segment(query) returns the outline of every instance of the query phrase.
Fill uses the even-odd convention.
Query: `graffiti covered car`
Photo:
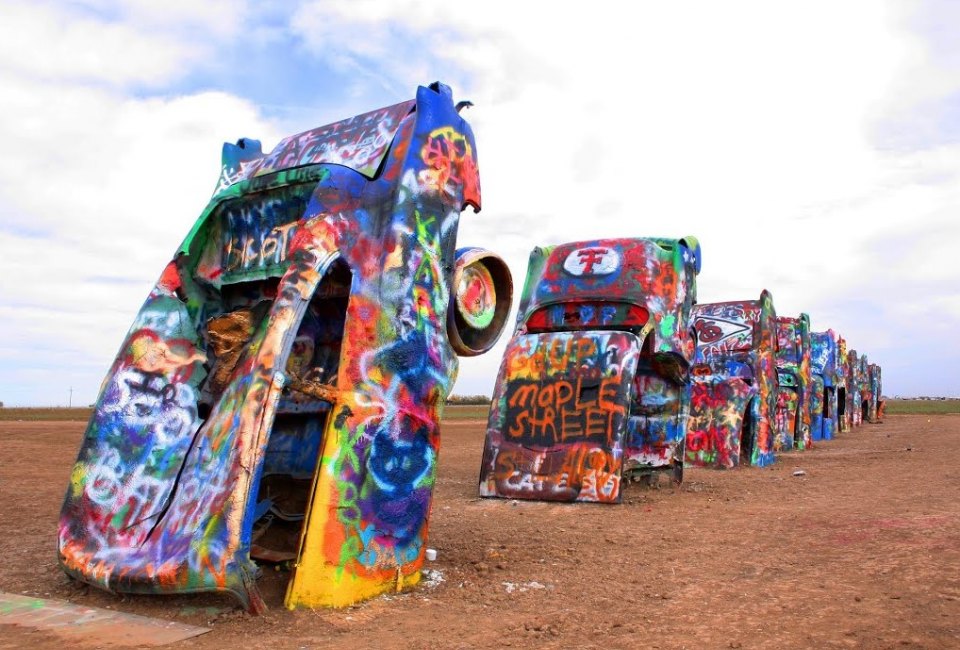
[[[867,354],[862,354],[858,359],[858,368],[857,373],[860,398],[860,402],[861,414],[860,419],[861,423],[872,421],[872,416],[876,408],[872,393],[870,373],[869,369],[870,365]]]
[[[778,340],[777,359],[779,388],[777,407],[777,428],[780,435],[781,448],[789,450],[793,448],[806,449],[811,444],[811,397],[810,356],[811,352],[809,315],[803,313],[797,318],[777,317],[777,336]]]
[[[868,367],[869,382],[871,399],[871,407],[868,412],[869,418],[869,422],[874,423],[882,422],[885,408],[885,402],[882,397],[882,384],[881,367],[877,364],[870,363]]]
[[[848,402],[847,407],[850,413],[850,419],[851,427],[856,427],[861,425],[863,421],[861,367],[860,358],[856,350],[849,350],[847,358],[847,398]]]
[[[849,405],[848,378],[848,352],[846,340],[838,335],[836,339],[836,361],[835,365],[836,387],[836,412],[837,430],[842,432],[849,431],[852,427],[852,420]]]
[[[683,239],[608,239],[570,243],[534,249],[531,253],[515,331],[505,351],[493,395],[480,474],[479,492],[482,496],[540,500],[620,502],[622,479],[671,469],[677,481],[682,478],[684,444],[689,407],[689,370],[695,347],[689,321],[696,294],[696,276],[700,268],[700,245],[691,237]]]
[[[697,337],[696,360],[692,371],[691,412],[686,441],[685,461],[689,465],[732,468],[741,463],[764,466],[774,462],[776,408],[778,387],[776,363],[776,315],[771,294],[763,289],[758,300],[699,304],[694,307],[693,324]]]
[[[812,351],[811,356],[811,436],[814,441],[832,439],[838,428],[837,401],[837,349],[836,336],[832,329],[824,332],[815,332],[811,334]]]
[[[437,83],[419,88],[414,99],[286,138],[268,155],[252,139],[224,145],[221,178],[215,194],[148,296],[106,377],[75,464],[59,522],[60,565],[75,578],[112,591],[149,593],[228,592],[254,613],[265,607],[256,583],[260,562],[292,562],[286,606],[343,605],[417,583],[423,561],[439,443],[439,412],[454,381],[459,355],[479,354],[493,345],[506,320],[512,293],[509,271],[498,257],[477,249],[455,250],[460,211],[481,206],[475,137],[452,103],[450,88]]]

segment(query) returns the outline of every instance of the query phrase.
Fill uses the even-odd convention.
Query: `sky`
[[[508,260],[519,296],[531,247],[602,237],[697,236],[703,249],[699,302],[752,299],[768,288],[780,316],[809,312],[814,332],[831,328],[882,368],[885,395],[960,395],[960,38],[960,3],[944,0],[782,0],[556,3],[345,0],[271,3],[222,0],[80,0],[72,2],[0,0],[0,399],[6,406],[91,404],[130,324],[166,263],[203,209],[217,183],[222,142],[259,138],[268,152],[282,137],[414,97],[417,86],[440,80],[475,105],[463,113],[476,134],[484,210],[462,214],[457,245],[489,248]],[[491,353],[462,361],[455,394],[491,393],[508,331]]]

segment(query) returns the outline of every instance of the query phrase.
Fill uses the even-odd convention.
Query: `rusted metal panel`
[[[211,629],[116,611],[83,606],[57,600],[24,596],[0,592],[0,624],[18,626],[51,632],[67,642],[81,642],[98,647],[163,646],[207,633]]]

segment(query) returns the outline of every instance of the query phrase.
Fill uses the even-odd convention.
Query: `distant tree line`
[[[452,395],[447,399],[447,403],[453,405],[486,405],[490,404],[491,398],[485,395]]]

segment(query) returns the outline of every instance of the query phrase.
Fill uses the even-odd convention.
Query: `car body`
[[[815,332],[811,334],[811,374],[812,380],[811,399],[811,436],[814,441],[832,439],[838,429],[837,400],[837,338],[832,329],[824,332]]]
[[[838,334],[836,342],[837,347],[835,368],[836,372],[837,430],[842,432],[852,430],[852,420],[848,387],[849,366],[848,361],[848,352],[846,340]]]
[[[882,422],[885,409],[885,401],[882,395],[882,371],[880,365],[876,364],[871,364],[868,366],[869,374],[870,390],[872,399],[872,404],[875,405],[870,411],[870,422],[877,423]]]
[[[690,395],[689,368],[696,349],[689,321],[696,294],[696,276],[700,268],[700,249],[695,239],[629,238],[572,242],[532,250],[515,330],[505,352],[493,394],[481,467],[479,490],[480,496],[538,500],[620,502],[622,480],[633,475],[657,476],[653,472],[671,469],[680,480]]]
[[[494,255],[455,247],[460,212],[468,205],[480,210],[479,177],[473,132],[455,108],[449,87],[436,83],[419,88],[414,99],[286,138],[268,155],[252,139],[224,145],[220,182],[216,192],[146,300],[105,380],[75,464],[60,518],[60,565],[73,577],[111,591],[143,593],[227,592],[254,613],[265,607],[256,583],[260,570],[255,560],[292,563],[286,606],[344,605],[418,583],[423,560],[440,437],[439,414],[457,372],[457,354],[478,354],[493,345],[510,309],[509,271]]]
[[[863,421],[862,398],[862,386],[860,356],[854,348],[848,351],[847,360],[847,391],[848,409],[850,413],[850,418],[851,428],[857,427],[861,425]]]
[[[777,335],[778,339],[777,360],[779,386],[777,410],[777,427],[781,437],[781,448],[788,450],[793,448],[806,449],[811,445],[811,403],[812,383],[810,369],[811,344],[810,337],[810,320],[807,314],[803,313],[798,317],[777,317]]]
[[[776,314],[771,293],[763,289],[758,300],[697,304],[693,312],[693,326],[697,335],[697,351],[692,373],[691,412],[686,441],[685,462],[689,465],[731,468],[741,463],[764,466],[774,462],[776,431],[775,427],[778,386],[776,363]]]
[[[858,360],[858,380],[859,390],[861,397],[861,422],[869,423],[874,420],[876,409],[876,403],[874,399],[871,385],[870,368],[870,363],[867,354],[862,354]]]

